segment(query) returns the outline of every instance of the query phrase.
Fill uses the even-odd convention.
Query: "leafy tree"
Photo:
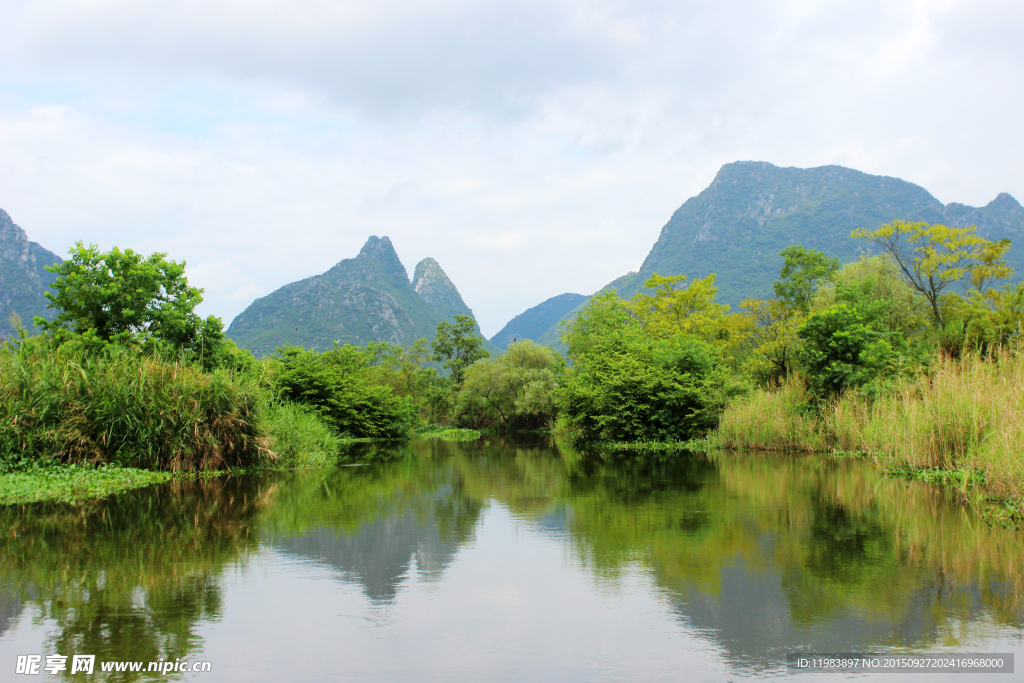
[[[322,353],[289,346],[281,348],[274,360],[276,366],[275,383],[285,397],[308,406],[319,415],[339,434],[357,437],[394,438],[408,435],[415,417],[415,407],[410,399],[396,396],[391,387],[374,383],[369,371],[372,356],[368,349],[345,344]]]
[[[685,287],[680,286],[686,279],[686,275],[664,276],[655,273],[644,283],[647,290],[655,290],[653,296],[641,291],[629,302],[628,310],[639,319],[645,331],[653,336],[665,338],[679,334],[695,334],[709,339],[715,336],[716,326],[728,310],[728,306],[714,303],[717,292],[714,273],[703,279],[696,279]]]
[[[562,358],[551,349],[528,340],[512,343],[504,354],[494,359],[486,359],[472,365],[468,370],[457,403],[458,420],[472,427],[494,427],[506,431],[544,428],[552,424],[557,412],[555,391],[564,368]]]
[[[993,281],[1009,277],[1013,270],[1002,260],[1011,243],[1007,238],[994,243],[976,235],[977,227],[953,228],[938,224],[931,225],[925,222],[908,222],[896,220],[873,231],[865,229],[854,230],[850,235],[878,244],[895,260],[909,285],[924,296],[931,308],[934,324],[941,329],[944,321],[940,306],[940,297],[949,286],[957,282],[968,281],[979,291],[991,286]]]
[[[746,336],[749,353],[745,366],[758,380],[774,383],[778,383],[787,378],[794,370],[799,343],[796,331],[804,318],[782,299],[763,300],[755,299],[745,299],[739,306],[750,319],[752,324]]]
[[[51,322],[36,316],[35,323],[59,343],[75,338],[89,344],[128,344],[151,348],[164,347],[188,353],[209,368],[219,357],[223,340],[222,322],[212,315],[203,321],[193,310],[202,300],[202,290],[189,285],[184,274],[185,263],[166,260],[166,254],[156,253],[146,257],[129,249],[101,252],[96,245],[85,246],[79,241],[70,251],[70,258],[58,265],[46,267],[58,275],[52,286],[56,293],[48,291],[45,295],[50,301],[49,307],[61,311]]]
[[[476,322],[471,316],[456,314],[454,325],[446,321],[438,323],[436,339],[432,344],[434,361],[443,362],[444,367],[451,370],[453,380],[458,387],[463,384],[466,369],[476,361],[490,356],[489,352],[482,348],[483,339],[476,331]]]
[[[1007,345],[1024,334],[1024,282],[1002,288],[991,288],[983,293],[973,289],[966,297],[954,296],[946,297],[943,306],[943,314],[946,322],[938,336],[941,349],[957,358],[965,350],[969,349],[988,354]]]
[[[836,275],[833,282],[826,285],[815,295],[812,305],[812,312],[820,312],[838,303],[843,303],[855,309],[879,331],[898,332],[909,339],[922,336],[927,329],[930,313],[927,300],[906,283],[898,266],[888,254],[872,256],[863,256],[856,261],[844,265]]]
[[[814,294],[824,283],[832,280],[839,268],[839,260],[814,249],[808,250],[798,244],[783,249],[780,253],[784,260],[779,279],[773,285],[775,295],[792,307],[806,314],[809,312],[811,300]]]
[[[858,311],[844,304],[838,304],[824,311],[812,315],[797,333],[804,344],[799,351],[799,358],[806,370],[808,382],[812,391],[819,397],[827,397],[837,395],[847,389],[859,387],[879,377],[894,359],[895,352],[890,342],[891,336],[883,334],[866,323]]]
[[[573,364],[560,387],[559,410],[583,440],[635,441],[640,440],[682,440],[707,432],[716,425],[727,395],[728,377],[718,360],[719,352],[709,344],[690,335],[680,335],[667,339],[655,338],[646,333],[639,322],[629,314],[626,303],[617,298],[614,292],[606,292],[594,297],[570,325],[563,338],[568,344]]]

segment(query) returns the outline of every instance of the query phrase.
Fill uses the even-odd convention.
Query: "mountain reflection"
[[[99,659],[146,660],[185,658],[203,651],[199,625],[224,617],[223,574],[268,547],[328,567],[339,580],[359,586],[372,603],[395,602],[414,567],[420,579],[442,583],[460,551],[473,547],[491,504],[507,508],[515,524],[535,530],[569,550],[566,559],[585,581],[614,581],[639,567],[669,614],[713,646],[735,668],[755,671],[777,666],[787,652],[851,652],[875,649],[961,647],[1002,632],[1019,639],[1024,619],[1024,534],[986,526],[976,513],[957,503],[953,492],[881,477],[862,462],[736,454],[587,457],[542,438],[517,443],[490,437],[491,442],[457,443],[423,440],[399,445],[356,445],[344,458],[354,466],[169,484],[82,505],[42,504],[0,507],[0,636],[28,612],[52,623],[46,652],[97,654]]]
[[[949,493],[917,484],[881,478],[863,463],[731,454],[594,458],[555,449],[550,443],[516,444],[497,440],[489,445],[421,441],[396,447],[393,461],[372,469],[310,476],[311,501],[278,508],[310,510],[303,533],[275,533],[273,543],[284,550],[323,561],[358,583],[373,600],[393,600],[414,559],[419,570],[437,579],[461,545],[472,539],[484,505],[493,500],[533,527],[563,538],[590,572],[613,579],[636,562],[648,566],[672,612],[684,623],[721,647],[727,659],[744,668],[775,667],[788,651],[832,652],[955,646],[1000,628],[1020,629],[1024,621],[1020,571],[1024,558],[1020,534],[987,527],[974,512],[956,504]]]

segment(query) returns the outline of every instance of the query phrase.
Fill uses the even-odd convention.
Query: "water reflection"
[[[0,585],[4,585],[0,610],[0,629],[7,630],[29,604],[35,609],[35,617],[56,626],[44,646],[46,652],[96,654],[98,659],[151,660],[186,658],[202,646],[194,631],[198,621],[218,619],[221,609],[218,575],[226,563],[241,561],[258,546],[258,536],[252,532],[252,520],[272,488],[252,480],[230,479],[221,481],[180,481],[159,487],[127,493],[113,499],[79,505],[39,504],[0,507]]]
[[[199,632],[227,615],[223,577],[229,567],[245,574],[250,559],[271,549],[327,569],[328,581],[357,586],[373,605],[399,601],[409,578],[448,585],[464,552],[486,568],[486,539],[511,542],[488,527],[488,510],[506,510],[516,526],[562,547],[578,582],[615,586],[638,573],[677,626],[706,643],[730,672],[756,674],[778,670],[788,651],[848,652],[887,649],[985,648],[993,642],[1020,642],[1024,613],[1024,534],[989,527],[948,492],[913,483],[883,479],[862,462],[729,454],[600,458],[581,455],[541,438],[517,443],[493,438],[467,444],[430,440],[391,445],[357,445],[346,456],[348,467],[202,482],[179,482],[84,506],[36,505],[0,508],[0,641],[29,605],[51,628],[45,651],[98,654],[98,658],[148,660],[211,656]],[[540,608],[524,615],[543,634],[549,616]],[[477,610],[482,624],[494,610],[462,599],[458,609]],[[550,577],[540,570],[528,580],[539,587]],[[288,574],[273,575],[283,591]],[[642,633],[623,633],[624,640],[645,638]],[[584,638],[591,624],[575,625]],[[535,541],[514,536],[526,548]]]

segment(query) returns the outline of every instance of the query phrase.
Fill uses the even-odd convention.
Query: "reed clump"
[[[832,446],[827,434],[822,428],[822,420],[813,406],[812,397],[801,377],[793,376],[779,387],[754,391],[737,399],[728,405],[721,418],[713,439],[720,446],[731,449],[816,452],[831,450]]]
[[[254,420],[262,396],[260,390],[226,370],[202,371],[198,367],[171,359],[144,355],[135,350],[112,345],[97,354],[69,348],[54,349],[38,342],[0,346],[0,472],[59,462],[109,463],[147,469],[182,471],[245,467],[277,458],[270,448],[272,439]]]
[[[1024,492],[1024,352],[1003,350],[991,355],[966,354],[960,358],[937,356],[926,370],[913,377],[899,378],[874,398],[852,391],[809,412],[799,377],[793,379],[777,391],[759,390],[727,407],[717,434],[718,443],[726,448],[820,452],[832,450],[871,452],[885,469],[927,469],[973,471],[982,474],[992,494],[1019,498]]]

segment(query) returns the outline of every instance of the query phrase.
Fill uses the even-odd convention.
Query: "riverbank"
[[[1007,355],[997,361],[968,355],[960,359],[936,358],[926,372],[913,377],[897,378],[874,399],[850,391],[833,401],[815,406],[800,378],[793,378],[778,389],[755,391],[727,406],[712,440],[721,447],[735,450],[796,451],[812,453],[851,452],[869,455],[881,469],[891,474],[962,486],[981,484],[990,497],[1019,502],[1024,496],[1024,356]]]

